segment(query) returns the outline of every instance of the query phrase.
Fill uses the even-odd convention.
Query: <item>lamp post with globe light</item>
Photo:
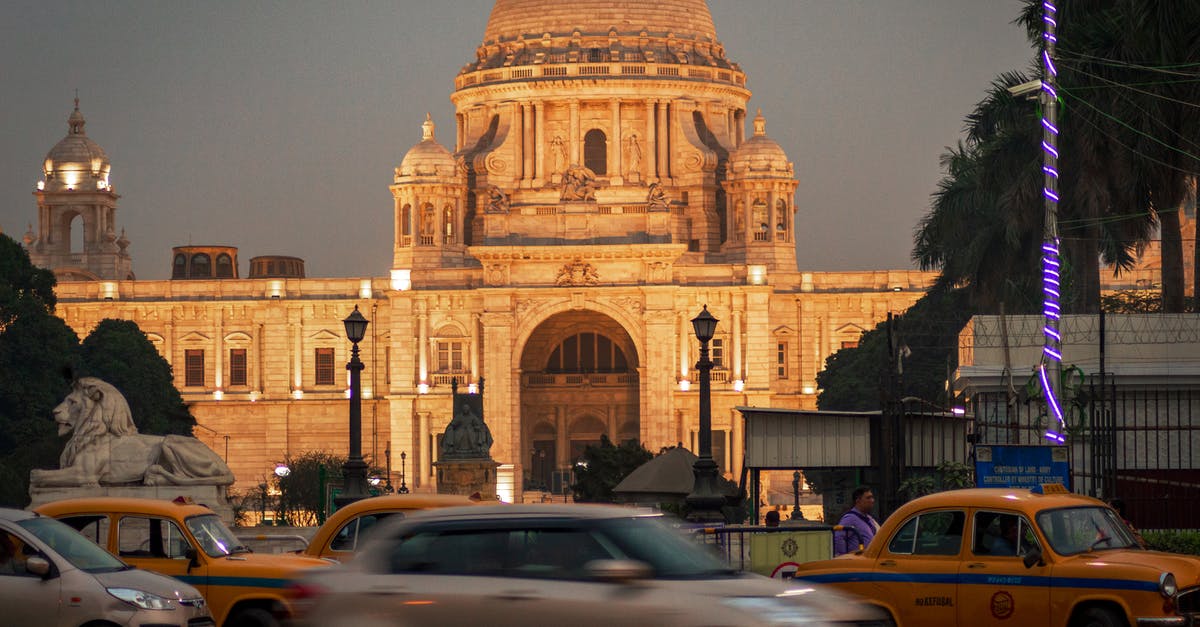
[[[359,358],[359,350],[358,343],[364,338],[368,321],[359,311],[356,304],[354,311],[343,321],[347,337],[352,344],[351,360],[346,367],[350,374],[349,419],[349,453],[347,461],[343,466],[343,492],[334,500],[339,508],[369,496],[367,485],[367,465],[362,457],[361,446],[361,375],[364,365]]]
[[[700,344],[699,360],[696,365],[699,375],[699,411],[698,458],[693,466],[694,482],[692,492],[685,498],[689,509],[687,517],[689,521],[698,523],[725,522],[721,509],[725,499],[718,487],[719,469],[712,456],[711,411],[711,371],[714,365],[709,356],[709,342],[713,338],[718,320],[707,311],[705,304],[702,312],[691,320],[696,337]]]

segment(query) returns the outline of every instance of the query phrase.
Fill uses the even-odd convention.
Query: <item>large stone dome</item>
[[[716,31],[710,11],[705,0],[655,0],[651,1],[601,0],[496,0],[484,36],[484,43],[508,41],[522,37],[540,37],[544,34],[559,35],[578,31],[582,34],[606,34],[613,28],[620,34],[637,33],[645,30],[651,36],[672,33],[677,37],[717,42]]]
[[[111,164],[106,152],[94,141],[86,136],[84,129],[86,122],[79,108],[78,98],[74,110],[68,119],[69,134],[61,140],[47,153],[43,167],[46,188],[52,190],[108,189]]]

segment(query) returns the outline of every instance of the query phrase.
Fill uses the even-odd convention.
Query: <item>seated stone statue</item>
[[[440,454],[440,459],[490,459],[490,448],[493,443],[493,439],[489,429],[484,421],[464,402],[455,414],[443,435]]]
[[[573,164],[563,173],[561,200],[572,200],[595,201],[596,175],[592,170],[584,166]]]
[[[115,387],[97,378],[83,377],[74,382],[71,393],[52,411],[60,436],[70,436],[61,454],[59,470],[31,470],[31,487],[113,485],[207,485],[226,486],[234,483],[234,476],[224,461],[195,437],[175,435],[159,436],[138,434],[127,401]]]

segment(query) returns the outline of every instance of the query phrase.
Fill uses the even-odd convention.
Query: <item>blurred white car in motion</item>
[[[321,626],[466,625],[512,626],[547,625],[570,627],[633,625],[833,625],[870,627],[890,625],[882,613],[841,593],[807,583],[785,582],[732,570],[716,556],[669,525],[661,514],[612,506],[572,505],[502,505],[447,508],[418,513],[406,519],[384,521],[374,528],[354,563],[307,572],[293,583],[297,610],[303,625]]]

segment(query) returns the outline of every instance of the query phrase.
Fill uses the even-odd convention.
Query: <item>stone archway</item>
[[[640,399],[638,375],[639,356],[632,337],[616,320],[602,313],[585,310],[572,310],[552,315],[538,325],[529,336],[521,353],[520,408],[520,455],[523,459],[522,485],[524,490],[564,492],[569,490],[571,468],[587,445],[599,443],[602,436],[615,443],[640,437]]]

